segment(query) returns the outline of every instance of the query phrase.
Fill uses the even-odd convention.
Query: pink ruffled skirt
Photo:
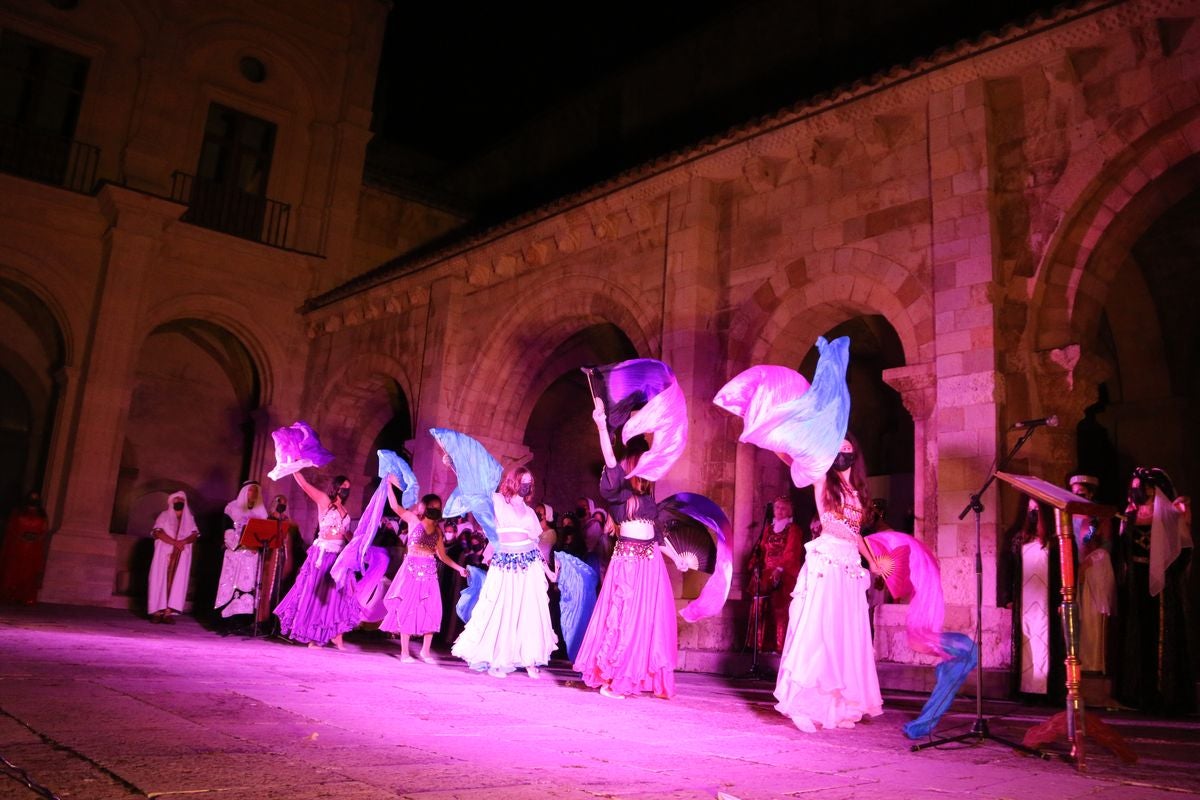
[[[442,605],[436,560],[432,555],[410,555],[406,556],[393,581],[384,602],[387,611],[379,627],[382,631],[411,635],[420,635],[439,632],[442,620]]]
[[[652,692],[657,696],[669,698],[675,694],[674,671],[677,660],[677,631],[675,598],[667,570],[655,543],[620,538],[617,544],[574,666],[587,686],[598,687],[609,684],[614,692],[621,694]]]

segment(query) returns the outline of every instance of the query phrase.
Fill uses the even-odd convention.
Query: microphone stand
[[[1031,426],[1025,428],[1020,438],[1002,459],[995,461],[983,485],[971,495],[968,503],[957,516],[961,522],[969,512],[974,512],[976,541],[975,560],[976,590],[976,617],[975,644],[977,659],[976,668],[976,716],[970,731],[959,735],[934,739],[910,747],[910,751],[914,752],[946,744],[971,741],[980,743],[986,740],[997,742],[1018,751],[1049,760],[1049,755],[1033,748],[992,734],[983,715],[982,601],[983,583],[981,549],[981,515],[984,509],[981,498],[994,480],[998,471],[1002,471],[1039,426]]]
[[[752,597],[750,632],[752,639],[752,661],[749,671],[741,678],[746,679],[768,680],[771,676],[759,665],[759,654],[762,631],[762,607],[766,597],[760,594],[764,552],[762,548],[762,544],[767,525],[771,519],[769,512],[764,518],[764,523],[757,541],[752,553],[757,552],[758,556],[752,575],[751,587]]]

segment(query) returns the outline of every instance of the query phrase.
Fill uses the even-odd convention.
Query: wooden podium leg
[[[1136,763],[1138,759],[1136,752],[1129,746],[1116,730],[1109,726],[1099,717],[1084,711],[1085,730],[1091,738],[1114,754],[1123,762],[1129,764]],[[1067,712],[1063,711],[1052,716],[1044,722],[1027,730],[1022,740],[1025,746],[1037,749],[1057,740],[1067,738]]]

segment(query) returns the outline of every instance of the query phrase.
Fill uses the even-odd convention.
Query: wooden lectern
[[[1113,729],[1106,725],[1100,718],[1085,711],[1080,691],[1081,673],[1079,658],[1079,618],[1076,597],[1076,566],[1075,541],[1069,517],[1077,515],[1103,517],[1117,514],[1114,507],[1092,502],[1039,478],[1002,472],[996,472],[997,477],[1040,502],[1055,508],[1055,534],[1058,541],[1062,586],[1062,624],[1066,647],[1066,709],[1050,718],[1047,722],[1029,729],[1022,743],[1028,747],[1037,748],[1065,734],[1077,769],[1084,770],[1086,762],[1084,738],[1090,727],[1092,736],[1126,762],[1136,761],[1136,755]]]

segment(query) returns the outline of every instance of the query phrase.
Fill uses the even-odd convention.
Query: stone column
[[[727,487],[729,468],[735,457],[734,445],[725,438],[726,421],[712,401],[724,378],[714,366],[724,363],[718,333],[713,323],[721,288],[718,258],[719,198],[717,188],[711,181],[696,179],[671,190],[663,281],[663,361],[672,367],[688,404],[689,432],[687,451],[658,486],[659,500],[679,490],[705,493],[730,514],[733,497]],[[725,650],[733,644],[733,614],[727,609],[725,613],[693,625],[680,624],[680,647],[686,650]],[[704,575],[685,575],[680,590],[684,598],[694,597],[703,586]],[[734,518],[733,529],[738,531],[747,522]]]
[[[140,346],[143,288],[158,258],[164,227],[182,214],[184,206],[109,184],[102,189],[97,199],[109,225],[104,235],[103,266],[90,337],[90,349],[80,358],[85,366],[79,379],[78,408],[68,412],[66,439],[72,444],[64,453],[65,491],[61,502],[61,524],[52,536],[40,601],[96,605],[113,604],[116,545],[109,531],[134,373]]]
[[[903,405],[912,417],[914,429],[914,468],[913,479],[914,527],[913,534],[932,548],[936,548],[936,536],[938,520],[937,497],[937,469],[936,436],[930,436],[931,416],[936,405],[936,377],[933,363],[926,363],[884,370],[883,380],[900,394]]]
[[[932,238],[931,255],[934,297],[936,350],[935,361],[937,411],[932,431],[926,430],[926,447],[935,439],[939,516],[935,549],[941,564],[947,606],[946,629],[972,632],[976,624],[975,516],[958,517],[973,493],[984,483],[999,446],[998,407],[1005,390],[996,355],[995,263],[994,242],[1004,235],[990,212],[990,189],[993,172],[989,142],[989,111],[984,81],[976,80],[931,94],[928,101]],[[983,663],[987,668],[1007,661],[1008,615],[995,610],[995,544],[997,537],[997,490],[994,483],[982,499],[984,510],[979,519],[983,559]]]

